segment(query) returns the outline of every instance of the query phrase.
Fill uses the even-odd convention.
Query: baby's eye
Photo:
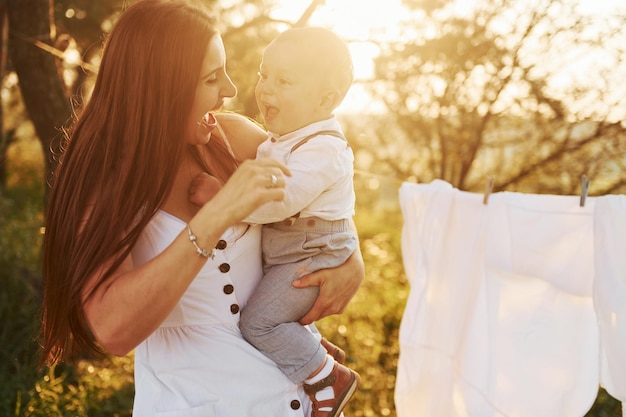
[[[284,78],[280,78],[278,81],[280,85],[290,85],[291,83],[290,81]]]

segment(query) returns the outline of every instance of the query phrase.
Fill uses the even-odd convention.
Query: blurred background
[[[357,224],[366,265],[366,281],[344,315],[329,317],[318,324],[324,334],[347,351],[350,364],[363,376],[363,388],[349,405],[345,416],[395,416],[393,393],[398,353],[398,330],[409,289],[402,263],[400,239],[403,222],[398,203],[398,190],[403,181],[424,183],[440,178],[465,191],[482,192],[490,179],[494,190],[565,195],[581,193],[581,176],[590,178],[589,195],[622,194],[626,192],[626,31],[626,4],[620,0],[320,0],[206,0],[218,12],[228,59],[228,70],[240,93],[226,105],[228,109],[259,119],[253,95],[262,49],[276,34],[290,26],[315,25],[333,29],[349,43],[355,62],[356,82],[337,113],[356,155]],[[89,96],[98,66],[102,42],[120,12],[133,1],[109,0],[0,0],[1,133],[0,138],[0,397],[0,416],[129,416],[132,405],[132,356],[97,362],[87,359],[39,371],[36,366],[41,277],[40,261],[47,179],[54,169],[59,133]],[[601,388],[588,417],[621,417],[621,405]]]

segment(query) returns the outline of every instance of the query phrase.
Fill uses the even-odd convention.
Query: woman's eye
[[[205,83],[208,84],[212,84],[216,82],[217,82],[217,76],[214,75],[206,79]]]

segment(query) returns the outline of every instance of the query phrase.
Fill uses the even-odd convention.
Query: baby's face
[[[282,136],[314,122],[326,119],[330,116],[329,112],[321,106],[324,89],[324,85],[321,81],[324,75],[315,70],[316,66],[315,60],[307,55],[306,49],[290,41],[272,42],[266,49],[260,66],[259,79],[255,90],[255,94],[258,107],[264,118],[266,127],[271,132]]]

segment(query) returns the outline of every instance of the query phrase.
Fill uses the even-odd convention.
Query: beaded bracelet
[[[214,259],[215,255],[215,250],[214,248],[210,251],[205,250],[207,249],[202,249],[197,243],[197,238],[193,233],[189,225],[187,223],[187,227],[188,235],[190,241],[194,246],[197,254],[206,258]]]

